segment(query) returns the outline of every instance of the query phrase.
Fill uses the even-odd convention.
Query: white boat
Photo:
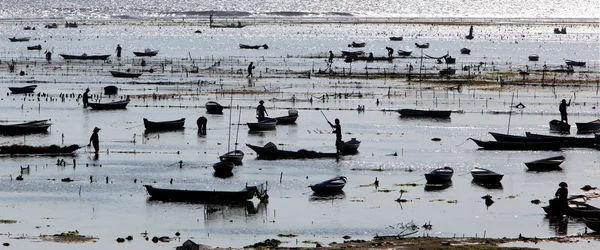
[[[487,183],[495,183],[500,182],[504,175],[502,174],[497,173],[493,171],[483,168],[476,167],[470,171],[474,181],[482,182]]]

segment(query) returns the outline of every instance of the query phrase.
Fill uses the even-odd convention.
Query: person
[[[571,100],[567,103],[565,99],[562,99],[562,100],[559,106],[559,110],[561,117],[561,122],[565,121],[563,122],[567,124],[568,124],[567,111],[567,107],[569,107],[571,102]]]
[[[47,61],[49,62],[51,61],[52,53],[50,51],[46,51],[45,56]]]
[[[86,108],[87,108],[89,101],[89,94],[88,94],[90,90],[88,89],[90,88],[86,88],[86,89],[83,95],[82,101],[83,103],[83,107]]]
[[[209,26],[212,26],[213,24],[213,16],[212,12],[209,16]]]
[[[334,55],[332,51],[330,49],[329,54],[328,62],[330,63],[334,63],[333,62]]]
[[[388,57],[391,58],[393,57],[393,52],[394,52],[393,48],[389,47],[386,47],[386,48],[388,52]]]
[[[122,49],[120,45],[121,44],[118,44],[116,49],[117,57],[119,58],[121,57],[121,53]]]
[[[200,135],[206,135],[206,130],[207,118],[203,116],[202,116],[197,119],[197,123]]]
[[[238,21],[238,26],[236,27],[241,27],[239,28],[243,27],[240,21]]]
[[[93,131],[93,133],[90,138],[90,144],[89,142],[88,147],[91,145],[93,145],[95,152],[96,156],[98,154],[99,150],[99,140],[98,133],[100,130],[100,128],[96,127],[95,127]]]
[[[373,53],[371,52],[370,52],[368,57],[367,60],[368,61],[373,61],[374,59]]]
[[[266,114],[268,117],[268,114],[265,107],[263,106],[264,102],[263,100],[260,100],[256,110],[256,113],[259,119],[264,118]]]
[[[251,62],[248,67],[248,73],[247,77],[253,77],[253,72],[252,72],[255,67],[253,64],[253,62]]]
[[[334,124],[330,123],[332,122],[327,121],[332,128],[334,129],[333,132],[334,133],[336,134],[336,150],[339,155],[342,152],[343,148],[342,133],[341,128],[340,121],[337,117],[334,122],[336,123]]]
[[[558,209],[564,209],[565,213],[568,207],[568,190],[567,188],[568,186],[566,182],[563,182],[559,183],[559,190],[558,188],[555,194],[555,199],[558,200],[558,205],[561,207]]]

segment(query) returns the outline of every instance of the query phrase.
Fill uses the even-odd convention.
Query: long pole
[[[231,97],[230,106],[230,110],[229,125],[228,142],[228,150],[227,150],[229,153],[230,149],[230,145],[231,129],[231,123],[232,109],[233,93],[232,93]]]
[[[420,63],[419,75],[421,82],[422,80],[422,73],[423,57],[423,48],[420,48],[421,52]]]
[[[512,111],[514,96],[514,92],[513,92],[510,105],[509,115],[508,124],[507,135],[511,133],[509,133],[510,129],[510,125],[511,121]]]
[[[326,120],[328,123],[329,121],[325,115],[322,111],[320,111]]]
[[[235,151],[237,151],[238,140],[239,130],[240,123],[241,113],[241,108],[239,111],[238,121],[236,135],[235,147]]]

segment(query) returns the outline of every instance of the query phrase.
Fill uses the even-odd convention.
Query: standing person
[[[213,14],[212,12],[209,16],[209,27],[212,27],[213,23]]]
[[[90,88],[86,88],[85,92],[84,92],[82,100],[83,102],[83,107],[86,108],[88,107],[89,100],[89,96],[88,94],[90,90],[88,89]]]
[[[98,154],[99,150],[99,140],[98,133],[100,130],[100,128],[96,127],[95,127],[93,131],[93,133],[90,138],[90,140],[88,146],[93,145],[95,152],[96,156]]]
[[[261,100],[260,99],[259,104],[256,109],[256,113],[259,119],[259,120],[266,117],[265,116],[266,114],[268,117],[268,114],[265,107],[263,106],[264,102],[265,101]]]
[[[118,44],[116,49],[117,57],[120,58],[121,56],[122,46],[121,48],[120,44]]]
[[[330,49],[329,54],[328,62],[330,63],[333,63],[334,55],[332,51]]]
[[[567,107],[569,107],[571,102],[571,98],[568,103],[567,103],[565,99],[562,99],[562,101],[559,106],[559,110],[561,117],[561,122],[563,122],[563,121],[567,124],[568,124],[567,111]]]
[[[568,191],[567,187],[568,187],[567,183],[563,182],[562,181],[559,185],[560,188],[556,190],[555,197],[558,200],[560,208],[558,208],[565,212],[566,212],[568,208]]]
[[[253,63],[252,61],[249,65],[247,71],[248,69],[248,73],[247,77],[253,77],[253,72],[252,72],[255,67],[253,64]]]
[[[332,122],[327,121],[332,128],[334,129],[333,132],[334,133],[336,134],[336,150],[338,154],[341,154],[343,149],[343,145],[341,128],[340,121],[337,117],[334,122],[336,123],[334,124],[330,123]]]
[[[46,51],[45,53],[45,57],[48,62],[52,61],[51,60],[52,54],[50,51]]]

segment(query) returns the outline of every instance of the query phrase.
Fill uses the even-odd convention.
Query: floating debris
[[[596,190],[597,188],[598,187],[593,187],[589,185],[586,185],[582,187],[581,190],[588,191],[592,190]]]
[[[535,204],[539,204],[542,202],[538,199],[533,199],[535,200],[531,200],[531,203]]]

